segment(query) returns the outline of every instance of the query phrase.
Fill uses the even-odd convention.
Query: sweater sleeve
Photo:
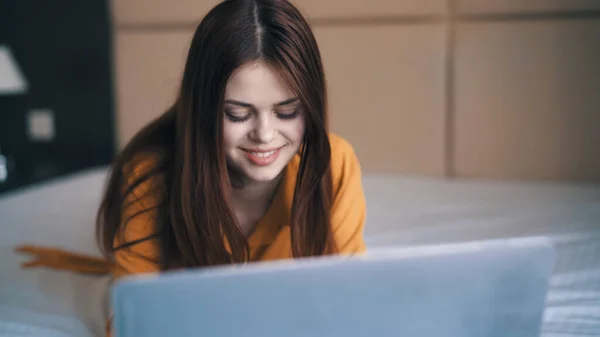
[[[332,157],[331,164],[333,183],[332,228],[333,240],[338,253],[345,254],[361,253],[366,251],[363,234],[366,217],[366,202],[363,190],[360,164],[351,145],[339,136],[331,135],[331,141]]]
[[[122,213],[121,226],[115,236],[113,245],[115,265],[113,271],[113,283],[123,277],[136,274],[160,272],[159,255],[159,243],[156,234],[156,219],[157,213],[155,209],[158,200],[156,178],[152,178],[142,182],[126,195]],[[141,175],[146,165],[142,165],[137,167],[128,177],[128,183],[131,184],[135,178]],[[112,326],[110,318],[106,327],[106,337],[112,337]]]
[[[116,234],[114,241],[116,269],[114,277],[118,278],[130,274],[158,272],[160,270],[159,263],[159,250],[157,234],[157,213],[156,209],[159,204],[159,178],[153,176],[144,180],[127,194],[122,209],[122,214],[120,230]],[[148,160],[137,165],[127,176],[127,183],[130,185],[147,173],[151,162]]]

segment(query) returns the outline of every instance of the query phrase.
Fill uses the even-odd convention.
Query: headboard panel
[[[446,0],[370,0],[296,0],[296,4],[309,17],[320,46],[328,78],[332,130],[347,138],[355,147],[365,171],[465,178],[505,179],[600,180],[600,62],[600,3],[594,0],[494,1],[455,0],[448,6]],[[121,146],[145,123],[162,112],[174,98],[191,35],[204,14],[219,1],[199,0],[114,0],[119,138]]]

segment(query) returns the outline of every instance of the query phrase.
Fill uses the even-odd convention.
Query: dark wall
[[[9,158],[12,166],[7,182],[0,184],[0,192],[15,188],[87,168],[110,163],[115,151],[111,28],[108,1],[90,0],[61,0],[57,1],[35,0],[0,0],[0,44],[8,44],[29,83],[29,92],[20,96],[0,96],[0,148],[3,154]],[[55,138],[47,143],[30,140],[27,134],[27,116],[30,109],[51,109],[54,115]]]

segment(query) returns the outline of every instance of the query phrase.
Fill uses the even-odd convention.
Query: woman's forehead
[[[294,97],[296,97],[290,86],[276,70],[262,62],[255,62],[241,67],[232,74],[227,84],[225,94],[225,100],[235,100],[251,104],[257,108],[269,108],[276,104]]]

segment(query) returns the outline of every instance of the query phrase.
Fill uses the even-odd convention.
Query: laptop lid
[[[532,238],[397,249],[376,249],[361,257],[329,257],[301,260],[272,262],[165,273],[158,276],[131,277],[118,283],[112,293],[114,316],[113,326],[116,337],[181,337],[196,336],[229,337],[237,336],[288,337],[390,336],[449,337],[492,336],[535,337],[539,336],[546,294],[555,259],[553,247],[547,239]]]

